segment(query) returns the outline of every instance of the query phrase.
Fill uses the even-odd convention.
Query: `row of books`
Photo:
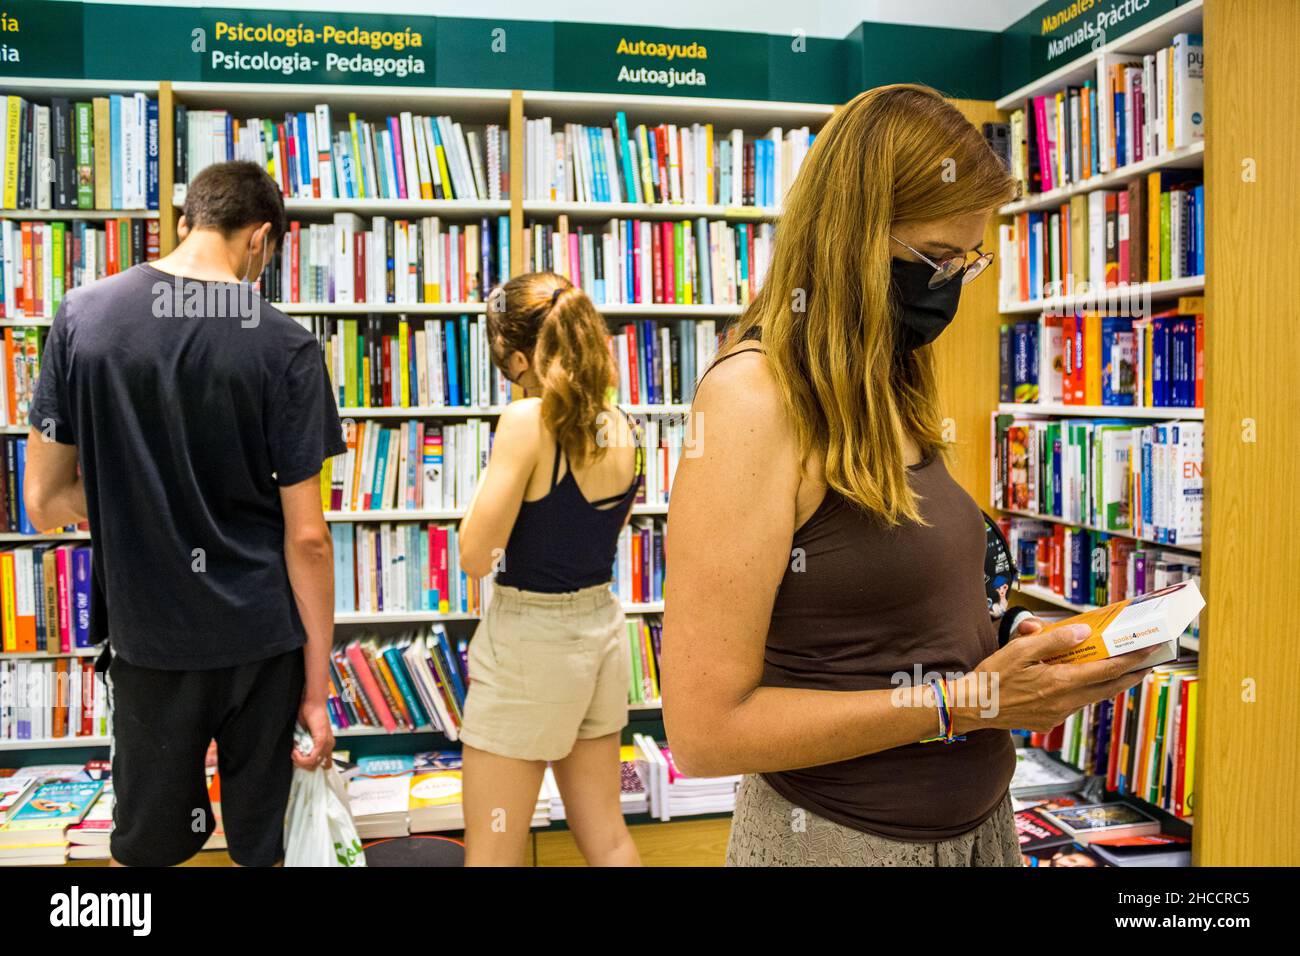
[[[507,277],[510,263],[509,217],[483,218],[477,223],[444,225],[438,216],[406,220],[374,216],[369,223],[353,213],[335,213],[331,223],[315,224],[292,221],[277,256],[269,262],[260,280],[262,294],[273,301],[291,303],[385,304],[460,303],[484,301],[488,291]]]
[[[1039,317],[1000,326],[1000,398],[1002,402],[1101,405],[1122,407],[1204,407],[1204,314],[1186,312],[1179,308],[1141,319],[1104,316],[1092,311],[1067,315],[1044,315]]]
[[[1179,662],[1153,667],[1141,682],[1114,698],[1094,703],[1071,715],[1058,731],[1049,736],[1045,747],[1088,774],[1102,776],[1109,791],[1135,796],[1189,822],[1195,813],[1195,753],[1198,700],[1198,675],[1195,663]]]
[[[142,93],[118,94],[74,102],[65,97],[51,97],[48,104],[36,103],[16,95],[0,96],[0,160],[4,161],[0,180],[0,208],[18,210],[130,210],[159,209],[159,147],[158,102]]]
[[[47,544],[13,547],[0,552],[0,650],[7,652],[64,654],[90,646],[89,633],[92,552],[90,546]]]
[[[1142,282],[1166,281],[1205,274],[1204,188],[1197,171],[1163,170],[1133,179],[1123,190],[1097,190],[1073,197],[1056,209],[1020,213],[998,228],[1002,263],[1000,296],[1004,302],[1028,301],[1046,297],[1117,288]]]
[[[1170,46],[1137,59],[1126,56],[1100,58],[1097,78],[1047,94],[1031,97],[1022,108],[1013,111],[1010,118],[1012,169],[1025,194],[1044,192],[1085,181],[1094,176],[1161,155],[1204,140],[1204,59],[1202,39],[1199,34],[1179,33]]]
[[[61,221],[39,222],[0,219],[0,317],[9,319],[26,318],[50,319],[55,315],[66,292],[159,256],[160,229],[158,221],[153,219],[120,218],[95,225],[81,220],[66,223]]]
[[[1199,544],[1202,538],[1204,425],[1196,420],[1142,425],[1102,419],[1051,420],[997,414],[993,429],[993,504],[998,507],[1050,516],[1111,532],[1124,532],[1162,544]]]
[[[326,461],[322,468],[322,503],[327,510],[355,512],[382,510],[435,510],[468,508],[479,477],[487,465],[493,434],[488,420],[470,419],[462,423],[434,425],[416,419],[391,426],[372,419],[349,423],[345,431],[346,453]]]
[[[262,118],[238,119],[225,110],[188,110],[184,105],[175,107],[175,182],[187,183],[210,164],[232,160],[249,160],[268,170],[286,197],[305,199],[371,199],[406,200],[435,199],[496,200],[508,198],[508,131],[494,124],[482,130],[468,129],[448,116],[421,116],[405,111],[371,123],[349,111],[346,123],[336,129],[329,104],[317,104],[311,112],[288,112],[279,120]]]
[[[1013,515],[1003,517],[1000,522],[1016,560],[1020,583],[1046,588],[1071,603],[1102,607],[1188,580],[1200,584],[1201,566],[1199,557],[1092,530]],[[1198,617],[1187,632],[1199,637]]]
[[[636,706],[658,705],[661,699],[660,666],[662,623],[660,619],[646,616],[634,616],[627,619],[626,628],[630,651],[629,695],[628,704]]]
[[[625,404],[687,404],[692,400],[696,381],[717,352],[719,341],[716,322],[712,320],[682,320],[662,323],[646,320],[625,323],[610,339],[611,350],[618,373],[618,400]]]
[[[665,505],[669,502],[670,491],[677,468],[683,455],[690,456],[697,454],[701,437],[699,419],[693,420],[686,414],[660,416],[642,415],[632,416],[640,425],[645,453],[643,478],[636,499],[636,504]]]
[[[663,586],[666,573],[665,553],[666,521],[658,518],[641,518],[630,521],[620,532],[613,571],[612,588],[623,603],[650,603],[663,601]]]
[[[94,659],[89,657],[61,657],[53,659],[0,659],[0,741],[88,738],[107,735],[109,719],[103,679],[94,669]]]
[[[113,823],[114,801],[109,761],[92,759],[84,768],[78,765],[40,765],[0,770],[0,866],[61,865],[72,859],[108,859]]]
[[[514,393],[510,383],[492,363],[488,343],[486,317],[465,315],[449,319],[370,316],[363,318],[299,317],[298,321],[318,338],[340,408],[452,407],[505,405]]]
[[[467,639],[453,642],[442,625],[432,625],[386,637],[367,635],[336,645],[331,652],[328,707],[335,730],[363,727],[381,728],[388,732],[437,731],[454,741],[458,738],[468,684]]]
[[[608,127],[566,123],[562,127],[550,118],[526,120],[526,199],[555,202],[678,203],[771,207],[780,205],[815,138],[806,126],[785,131],[776,126],[761,137],[747,137],[737,128],[715,138],[713,124],[629,126],[625,112],[619,111]]]
[[[524,237],[525,271],[555,271],[582,289],[598,304],[746,305],[756,295],[770,259],[774,238],[774,226],[769,223],[730,223],[699,218],[692,221],[611,220],[605,227],[593,230],[582,227],[570,231],[566,216],[560,216],[557,225],[531,223]]]
[[[459,569],[458,529],[452,525],[384,522],[374,526],[340,522],[331,525],[334,550],[335,612],[423,612],[479,614],[486,608],[491,593],[491,578],[473,579]]]

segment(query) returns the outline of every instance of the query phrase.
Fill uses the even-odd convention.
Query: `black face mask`
[[[909,351],[931,343],[941,334],[952,321],[957,309],[962,287],[962,276],[958,275],[937,289],[928,288],[928,284],[935,271],[933,266],[926,263],[893,258],[891,262],[891,280],[897,305],[901,347]]]

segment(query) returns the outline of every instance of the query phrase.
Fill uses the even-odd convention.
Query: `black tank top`
[[[791,556],[775,599],[765,647],[763,685],[836,691],[887,690],[925,680],[927,674],[965,674],[998,648],[997,633],[989,614],[984,582],[986,539],[983,517],[976,503],[952,478],[937,455],[907,470],[927,525],[906,523],[892,528],[830,488],[814,513],[794,533]],[[848,827],[894,839],[924,842],[952,838],[981,825],[996,809],[1006,793],[1015,764],[1014,747],[1007,731],[977,730],[956,743],[913,744],[823,766],[763,774],[765,781],[792,803]]]
[[[504,565],[495,578],[497,583],[518,589],[544,593],[566,593],[609,582],[611,578],[618,537],[635,497],[643,471],[642,445],[637,444],[635,473],[629,488],[621,494],[591,502],[583,495],[571,468],[559,479],[559,467],[564,454],[557,441],[550,490],[542,499],[523,502],[507,543]]]

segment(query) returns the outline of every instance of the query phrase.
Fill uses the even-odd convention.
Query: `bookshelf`
[[[450,224],[474,222],[483,217],[510,217],[510,276],[522,272],[525,222],[558,222],[561,217],[588,226],[622,218],[657,221],[697,219],[735,223],[774,223],[780,212],[775,206],[735,206],[718,203],[549,202],[524,200],[525,119],[550,115],[558,123],[608,124],[617,110],[624,110],[631,124],[710,122],[722,129],[740,128],[747,137],[765,135],[770,128],[808,125],[815,130],[831,115],[835,106],[673,97],[367,86],[267,85],[165,81],[121,84],[120,90],[142,90],[159,98],[160,209],[143,214],[160,220],[162,255],[172,250],[184,193],[175,189],[175,108],[228,110],[234,120],[281,116],[288,111],[311,111],[318,102],[330,104],[336,130],[350,111],[371,122],[404,110],[423,115],[444,114],[469,125],[498,124],[508,132],[510,197],[496,200],[356,198],[346,199],[285,199],[287,217],[305,223],[329,223],[337,213],[409,219],[435,215]],[[484,302],[381,303],[273,302],[275,306],[291,316],[380,317],[387,323],[402,315],[423,318],[484,315]],[[477,614],[421,611],[337,612],[336,625],[340,638],[364,630],[385,634],[418,624],[444,623],[454,637],[466,636],[479,619]],[[612,303],[597,305],[612,329],[631,321],[668,322],[683,319],[713,319],[719,326],[742,312],[742,305]],[[499,417],[504,405],[340,407],[340,416],[345,420],[452,422]],[[417,510],[326,511],[327,522],[357,526],[393,522],[432,522],[454,525],[464,516],[464,508],[430,508]],[[52,750],[106,746],[107,737],[75,737],[29,741],[0,741],[0,750]],[[641,403],[621,406],[634,416],[679,417],[689,412],[689,403]],[[391,736],[381,728],[354,727],[337,733],[358,748],[369,739]],[[632,721],[654,724],[661,718],[657,700],[629,705]],[[662,614],[663,601],[623,604],[628,617]],[[668,512],[664,504],[637,504],[634,517],[663,518]],[[24,88],[32,96],[63,87],[46,80]],[[57,536],[8,535],[0,540],[29,542]],[[119,91],[112,84],[73,85],[69,88]],[[16,219],[23,215],[74,218],[60,213],[2,213]],[[49,325],[50,318],[12,321],[16,325]],[[86,219],[116,217],[113,212],[85,212]],[[57,655],[0,656],[44,659]],[[79,648],[73,656],[89,656],[93,651]],[[86,540],[82,533],[56,539]],[[426,727],[405,735],[432,734]]]

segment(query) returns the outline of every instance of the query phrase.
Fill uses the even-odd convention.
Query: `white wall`
[[[592,0],[477,0],[471,5],[462,0],[209,0],[209,6],[317,11],[382,12],[466,17],[626,23],[647,25],[777,33],[789,33],[799,28],[810,36],[843,37],[862,21],[892,22],[1000,31],[1038,5],[1041,0],[795,0],[658,0],[643,4],[614,4]],[[119,2],[176,7],[205,5],[199,0],[115,0]]]

